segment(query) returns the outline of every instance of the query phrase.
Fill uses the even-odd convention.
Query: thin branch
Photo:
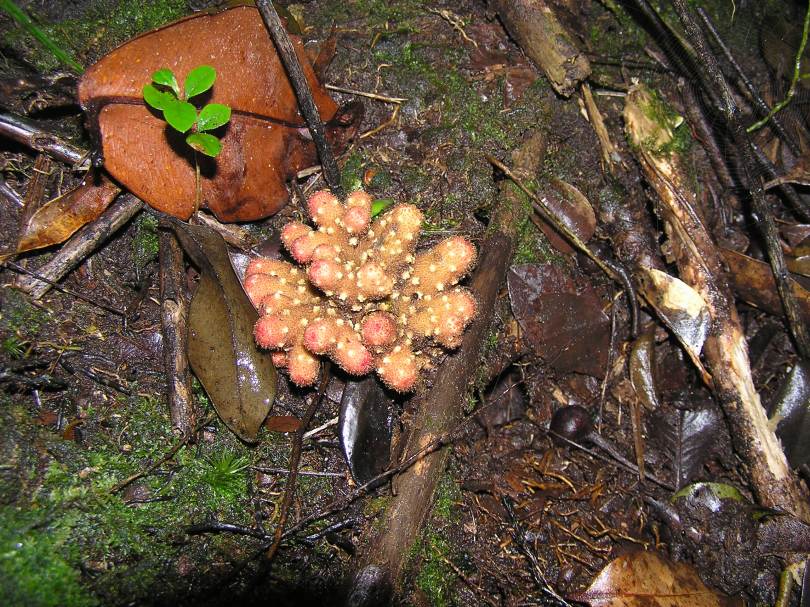
[[[789,89],[784,99],[775,105],[763,119],[746,128],[747,133],[752,133],[765,125],[777,113],[786,107],[794,97],[799,80],[803,78],[801,71],[802,58],[807,42],[810,31],[810,2],[808,2],[808,7],[805,13],[802,36],[800,44],[797,51],[794,63],[794,70]]]
[[[326,139],[324,127],[310,90],[309,85],[296,55],[290,39],[277,13],[270,0],[257,0],[256,5],[284,64],[299,103],[300,108],[315,143],[327,183],[334,194],[339,198],[343,197],[343,189],[341,185],[340,172],[336,160]]]
[[[268,549],[266,555],[267,560],[272,560],[277,552],[283,538],[290,505],[295,494],[296,485],[304,435],[326,393],[326,389],[330,378],[330,363],[326,362],[323,366],[321,380],[317,394],[306,411],[299,429],[294,436],[288,475],[281,506],[279,518],[274,534],[273,542]]]
[[[710,17],[703,8],[699,7],[697,12],[703,22],[704,26],[724,55],[726,59],[732,67],[750,95],[754,105],[761,115],[770,117],[771,125],[776,133],[795,155],[799,155],[800,151],[792,135],[787,132],[775,113],[765,102],[754,85],[745,73],[721,37]]]
[[[216,413],[211,413],[190,432],[181,438],[160,458],[145,469],[128,477],[115,485],[110,489],[109,493],[113,495],[136,480],[150,474],[166,462],[172,459],[179,450],[191,442],[199,431],[216,418]]]
[[[104,310],[122,317],[126,316],[125,311],[113,307],[99,302],[98,300],[83,295],[79,293],[63,287],[56,282],[36,272],[23,267],[12,261],[6,260],[5,265],[14,271],[26,275],[43,282],[56,289],[64,293],[100,309]]]
[[[719,67],[717,60],[710,50],[702,31],[683,0],[673,0],[674,7],[700,59],[697,69],[706,87],[714,91],[718,98],[718,105],[726,120],[732,137],[742,156],[742,163],[752,200],[753,218],[760,230],[765,241],[770,263],[798,353],[803,358],[810,356],[810,336],[800,314],[798,304],[789,284],[787,268],[772,214],[766,201],[761,181],[755,178],[754,163],[752,158],[750,141],[742,125],[740,111],[735,102],[728,84]],[[805,42],[810,18],[810,10],[805,23]]]
[[[78,169],[89,167],[88,152],[67,142],[56,135],[46,131],[29,119],[10,113],[0,113],[0,135],[15,141],[35,150],[49,155],[59,160],[67,163]]]

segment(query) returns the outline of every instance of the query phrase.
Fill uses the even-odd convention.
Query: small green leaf
[[[194,133],[187,136],[186,139],[187,144],[197,151],[212,157],[216,157],[221,152],[221,141],[216,137],[206,133]]]
[[[206,65],[195,67],[187,76],[185,82],[185,98],[187,99],[200,94],[211,88],[216,78],[216,72],[214,68]]]
[[[231,110],[229,106],[221,104],[214,103],[204,106],[200,112],[197,127],[198,131],[206,131],[215,129],[225,124],[230,120],[231,114]]]
[[[177,99],[171,94],[167,92],[161,91],[152,85],[149,84],[144,86],[142,90],[144,101],[150,106],[159,110],[164,110],[172,104],[177,103]]]
[[[387,208],[394,203],[394,199],[377,199],[372,202],[371,209],[371,216],[375,217],[381,213]]]
[[[700,494],[701,492],[710,499],[715,498],[719,500],[726,499],[731,499],[737,501],[744,502],[745,498],[736,487],[724,483],[712,482],[698,482],[687,485],[682,488],[671,497],[672,502],[680,498],[684,498],[691,499]]]
[[[174,92],[179,99],[180,93],[179,85],[173,72],[168,68],[163,68],[158,70],[152,74],[152,79],[154,83],[170,87]]]
[[[164,118],[172,127],[181,132],[186,132],[193,126],[197,119],[197,112],[195,107],[191,104],[187,102],[181,101],[175,99],[169,106],[164,109]]]

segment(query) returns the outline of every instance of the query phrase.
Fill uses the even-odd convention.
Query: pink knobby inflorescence
[[[315,228],[299,222],[288,223],[281,232],[282,241],[297,264],[262,258],[254,259],[247,268],[244,287],[261,316],[253,329],[257,344],[273,352],[273,363],[288,368],[292,381],[301,386],[312,385],[317,379],[320,356],[328,356],[349,374],[362,375],[375,370],[384,383],[394,390],[405,392],[414,389],[422,370],[430,365],[435,345],[451,350],[459,346],[464,331],[476,313],[476,301],[468,290],[456,285],[475,264],[476,249],[468,239],[458,236],[446,239],[426,251],[415,252],[423,216],[415,205],[399,204],[372,221],[370,195],[360,190],[351,193],[343,204],[328,191],[317,192],[308,199],[308,210]]]

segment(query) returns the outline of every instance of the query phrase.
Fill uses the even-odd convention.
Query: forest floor
[[[692,565],[714,593],[773,605],[784,559],[745,550],[755,536],[756,496],[717,401],[681,348],[647,307],[641,317],[652,362],[643,370],[622,290],[596,266],[527,219],[517,230],[517,247],[466,404],[464,420],[452,434],[450,463],[421,536],[413,539],[400,601],[412,605],[557,605],[586,589],[609,562],[648,551]],[[241,441],[215,416],[191,444],[119,492],[117,484],[162,459],[179,438],[172,432],[162,355],[157,216],[147,207],[40,300],[14,288],[19,270],[0,268],[0,593],[4,605],[211,605],[274,600],[276,604],[342,605],[356,560],[392,494],[387,483],[294,534],[268,563],[265,539],[233,533],[188,533],[189,527],[214,522],[273,532],[285,487],[293,434],[277,431],[280,416],[302,417],[314,391],[296,388],[282,372],[270,419],[252,446]],[[421,242],[428,246],[451,234],[481,242],[502,175],[485,159],[487,154],[506,162],[530,135],[541,134],[543,159],[530,187],[557,199],[571,222],[581,221],[582,206],[566,211],[565,183],[578,189],[594,211],[593,250],[610,258],[614,234],[603,224],[624,203],[615,181],[604,172],[601,148],[579,92],[563,99],[510,38],[493,9],[478,0],[433,3],[416,0],[318,0],[288,6],[314,49],[335,29],[338,44],[324,82],[397,101],[332,92],[339,103],[361,100],[366,108],[359,136],[338,159],[346,188],[364,187],[374,198],[412,202],[425,214]],[[638,80],[656,91],[669,116],[688,116],[682,83],[644,27],[614,2],[549,1],[593,67],[589,82],[614,144],[631,159],[622,117],[627,89]],[[136,34],[202,8],[201,2],[100,0],[57,3],[19,2],[55,40],[86,66]],[[327,507],[355,488],[336,428],[348,377],[335,370],[305,440],[288,526]],[[796,46],[782,48],[762,32],[775,23],[801,23],[804,8],[796,3],[739,1],[703,4],[745,70],[771,101],[780,99],[788,83],[777,70],[780,55],[789,65]],[[678,149],[715,240],[757,259],[764,253],[743,205],[720,211],[725,199],[695,125],[677,120]],[[769,314],[740,297],[737,303],[762,404],[771,409],[798,359],[780,314]],[[49,106],[49,90],[13,92],[0,105],[83,147],[90,146],[77,105]],[[0,75],[7,81],[57,73],[61,66],[1,13]],[[632,463],[642,459],[653,483],[594,446],[586,450],[553,440],[547,431],[554,411],[575,404],[587,409],[599,434]],[[0,165],[6,184],[25,197],[41,167],[34,152],[0,136]],[[280,227],[303,212],[293,203],[270,218],[244,225],[253,245],[248,254],[269,250]],[[37,181],[43,190],[33,205],[65,192],[82,178],[68,166],[52,160]],[[641,188],[649,235],[665,268],[672,268],[653,191]],[[3,198],[0,223],[2,252],[15,250],[23,209]],[[774,197],[774,213],[792,249],[809,231]],[[419,398],[389,394],[397,434],[405,430]],[[757,142],[784,172],[798,162],[763,133]],[[36,272],[59,247],[18,255],[14,263]],[[192,394],[202,420],[214,409],[197,380]],[[690,536],[661,514],[674,508],[690,526]],[[802,120],[802,92],[785,112],[787,121]],[[382,433],[372,456],[387,458],[392,436]],[[655,399],[645,401],[639,394],[639,377],[651,380]],[[629,182],[644,183],[639,166],[624,166]],[[199,275],[190,267],[187,286],[192,292]],[[802,443],[795,427],[784,444]],[[670,9],[661,9],[667,22],[678,22]]]

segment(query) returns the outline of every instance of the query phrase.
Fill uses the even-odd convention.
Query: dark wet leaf
[[[172,225],[184,249],[201,271],[201,278],[191,302],[188,321],[189,333],[188,356],[192,368],[208,394],[219,415],[226,425],[243,440],[253,442],[272,405],[276,389],[277,375],[268,353],[258,350],[253,337],[253,327],[258,315],[244,292],[231,266],[226,245],[221,236],[211,229],[203,226],[191,226],[175,220]]]
[[[771,423],[776,424],[777,434],[781,441],[790,465],[795,468],[810,461],[810,364],[806,361],[798,361],[788,375],[775,399],[771,409]]]
[[[660,411],[650,419],[651,434],[665,449],[672,465],[676,480],[676,486],[680,488],[695,478],[708,458],[715,451],[718,441],[718,434],[722,428],[723,421],[719,409],[707,403],[705,407],[689,410],[669,409]]]
[[[781,301],[776,290],[776,286],[770,266],[766,263],[728,249],[720,249],[724,259],[729,268],[729,275],[733,288],[741,299],[765,311],[778,316],[783,316],[783,311]],[[801,315],[805,322],[810,322],[810,291],[803,287],[794,275],[790,281],[791,289],[796,299]]]
[[[476,414],[476,418],[481,425],[487,429],[499,426],[521,418],[525,412],[528,401],[518,370],[512,370],[504,373],[485,394],[484,409]]]
[[[594,234],[596,226],[596,218],[592,206],[585,196],[574,186],[557,178],[551,181],[551,187],[544,189],[542,197],[544,203],[561,222],[584,242],[588,242]],[[566,254],[572,254],[574,250],[568,242],[556,230],[541,219],[540,226],[551,244],[560,251]]]
[[[527,264],[510,268],[507,280],[512,310],[533,349],[551,366],[561,372],[577,372],[599,377],[604,375],[607,363],[610,334],[610,320],[603,311],[602,302],[589,285],[577,293],[571,280],[556,266]]]
[[[204,90],[210,79],[211,67],[217,71],[216,81],[200,100],[230,106],[233,115],[222,136],[222,151],[214,161],[205,157],[201,163],[201,200],[221,221],[252,221],[277,212],[289,199],[284,182],[301,169],[317,162],[314,144],[302,131],[304,126],[293,90],[267,31],[255,7],[237,6],[215,13],[199,13],[140,36],[117,48],[86,71],[79,84],[80,105],[92,116],[97,115],[106,170],[142,200],[161,211],[186,220],[195,210],[195,166],[192,151],[186,149],[182,138],[167,128],[163,118],[144,103],[143,94],[155,71],[166,68],[182,79],[187,74],[186,91],[192,95]],[[332,144],[339,150],[356,130],[362,109],[358,106],[341,113],[322,84],[317,80],[299,38],[292,40]],[[149,102],[164,105],[167,119],[181,112],[178,128],[185,131],[197,117],[196,110],[187,103],[152,94],[158,89],[150,84]],[[211,66],[198,74],[200,65]]]
[[[700,360],[700,354],[710,327],[711,319],[706,303],[697,291],[679,279],[657,269],[640,267],[641,291],[647,300],[655,309],[661,319],[673,333],[682,345],[700,372],[707,376]]]
[[[102,175],[96,182],[93,174],[88,174],[76,188],[57,198],[50,200],[33,214],[21,231],[17,248],[17,253],[43,248],[63,242],[79,229],[99,217],[120,191],[119,187]]]
[[[715,607],[737,605],[742,605],[742,601],[737,601],[713,591],[705,585],[692,567],[684,563],[675,563],[654,552],[639,551],[618,557],[606,565],[585,591],[571,596],[571,599],[585,603],[593,607]]]
[[[390,462],[390,453],[394,416],[394,403],[387,395],[375,376],[369,376],[359,381],[347,381],[343,393],[340,410],[338,432],[345,457],[353,477],[360,484],[367,482],[387,469]]]

